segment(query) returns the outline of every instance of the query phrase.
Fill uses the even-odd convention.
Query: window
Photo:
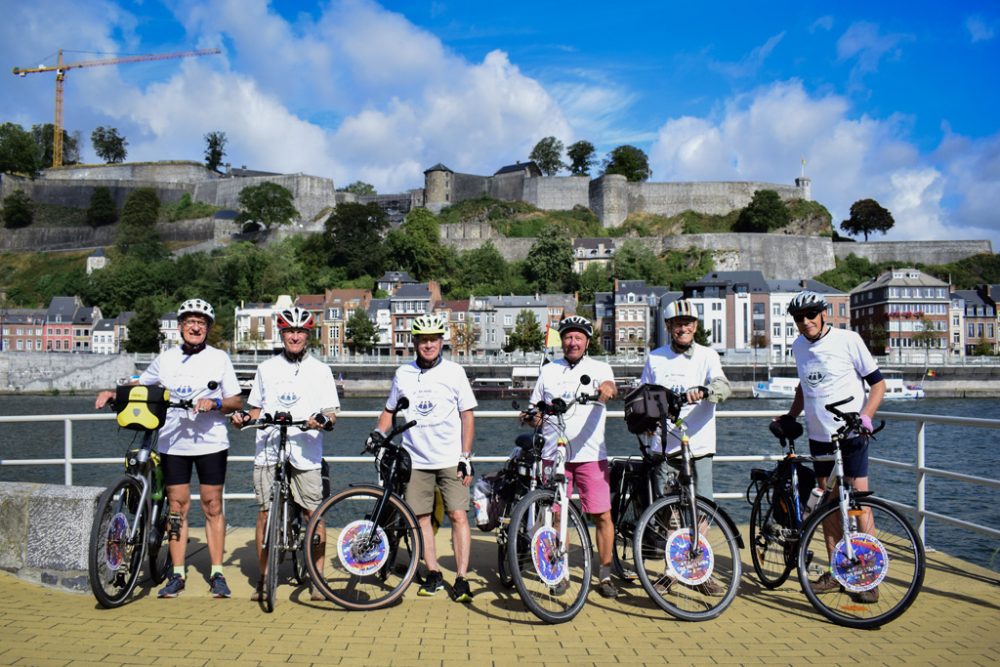
[[[978,325],[978,337],[983,339],[984,335],[984,324],[980,323]]]
[[[719,302],[713,302],[712,305],[712,311],[716,311],[717,312],[722,310],[722,304]]]
[[[987,337],[989,338],[993,338],[994,336],[994,325],[992,324],[988,324],[987,327],[987,332],[988,330]]]
[[[512,315],[508,314],[504,314],[504,326],[512,326]]]
[[[796,336],[797,331],[793,324],[786,324],[786,337],[790,338]]]
[[[722,343],[721,320],[712,320],[712,343]]]
[[[753,314],[756,316],[763,316],[765,313],[765,308],[763,303],[753,303]]]
[[[839,316],[844,317],[846,316],[846,304],[842,302],[838,304],[838,312]]]
[[[781,323],[775,323],[772,328],[772,337],[777,338],[781,336]]]
[[[971,323],[969,324],[968,325],[967,334],[970,338],[975,336],[975,325]]]

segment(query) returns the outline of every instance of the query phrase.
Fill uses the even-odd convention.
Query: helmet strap
[[[288,362],[293,363],[299,363],[304,357],[306,353],[307,349],[304,347],[299,353],[295,354],[292,353],[286,348],[283,349],[283,355]]]
[[[206,346],[205,340],[195,345],[190,344],[185,341],[181,344],[181,349],[184,354],[190,356],[198,353],[204,350]]]
[[[426,361],[417,353],[416,360],[417,366],[423,370],[428,370],[434,367],[440,363],[442,359],[442,355],[440,353],[433,361]]]
[[[814,343],[820,340],[828,334],[832,327],[825,320],[825,316],[824,316],[820,333],[814,338],[805,337],[810,343]]]

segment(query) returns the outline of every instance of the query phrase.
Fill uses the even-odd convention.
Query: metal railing
[[[911,471],[915,474],[916,505],[912,506],[886,499],[892,505],[916,517],[916,527],[923,541],[926,536],[926,520],[933,519],[960,528],[1000,539],[1000,529],[960,519],[927,509],[926,483],[929,476],[1000,489],[1000,479],[975,476],[926,466],[926,428],[928,424],[1000,429],[1000,420],[879,411],[878,417],[888,420],[915,422],[916,461],[910,463],[870,456],[872,463],[890,468]],[[16,423],[59,422],[64,423],[64,454],[62,458],[0,459],[0,466],[22,466],[61,465],[64,469],[64,485],[73,485],[73,465],[112,464],[121,462],[121,457],[104,457],[76,458],[73,454],[73,422],[78,421],[110,421],[116,417],[112,414],[67,414],[62,415],[0,416],[0,425]],[[725,411],[721,410],[715,414],[721,419],[744,418],[771,418],[783,412],[771,410]],[[713,458],[718,463],[780,461],[782,455],[770,455],[718,455]],[[518,415],[516,411],[503,410],[499,411],[476,411],[476,419],[490,419],[501,418],[512,420]],[[372,461],[369,456],[326,456],[326,461],[333,463],[362,463]],[[351,418],[363,418],[374,420],[380,413],[376,411],[345,411],[338,414],[338,419]],[[251,500],[255,496],[250,493],[224,493],[224,500]],[[504,456],[476,456],[475,461],[481,463],[494,463],[507,461]],[[715,493],[715,499],[738,499],[746,497],[744,492]],[[229,456],[230,462],[252,462],[254,456]],[[623,419],[624,411],[609,411],[607,417]]]

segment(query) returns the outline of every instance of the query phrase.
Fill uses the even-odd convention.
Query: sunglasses
[[[824,310],[819,310],[815,311],[809,312],[793,315],[793,319],[796,323],[800,323],[807,319],[814,319],[818,316],[824,312]]]

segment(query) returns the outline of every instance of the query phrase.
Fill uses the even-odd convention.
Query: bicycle
[[[584,605],[590,585],[592,558],[589,531],[579,510],[570,502],[565,468],[570,443],[565,433],[564,415],[572,406],[596,400],[596,396],[580,393],[568,402],[558,398],[549,403],[539,402],[527,411],[527,418],[546,420],[555,425],[557,431],[556,456],[549,475],[540,486],[524,495],[513,508],[507,535],[508,569],[518,593],[529,610],[545,622],[554,624],[569,621],[577,615]],[[590,376],[583,375],[580,380],[582,387],[590,384]]]
[[[827,619],[841,626],[864,629],[878,627],[897,618],[914,602],[921,588],[926,566],[924,547],[909,521],[885,501],[873,497],[870,491],[856,491],[845,483],[841,442],[854,433],[869,437],[883,427],[870,431],[862,427],[859,413],[844,413],[837,408],[853,399],[849,398],[823,406],[845,424],[832,435],[834,467],[826,483],[826,490],[818,507],[813,510],[803,526],[798,546],[797,561],[799,581],[808,600]],[[827,592],[814,591],[809,577],[829,573],[839,586]]]
[[[660,438],[666,453],[668,435],[680,440],[680,473],[670,473],[664,495],[650,505],[640,516],[633,538],[636,571],[646,593],[660,608],[679,619],[690,621],[701,621],[715,618],[729,606],[737,593],[741,571],[740,551],[743,542],[733,521],[714,501],[695,495],[692,457],[681,408],[686,404],[686,395],[656,385],[648,385],[650,400],[659,407]],[[709,389],[701,387],[707,397]]]
[[[397,492],[398,485],[408,482],[411,470],[410,457],[404,448],[392,441],[418,422],[413,420],[393,428],[386,436],[374,431],[364,451],[373,453],[381,485],[357,484],[328,497],[314,511],[306,527],[305,540],[330,554],[327,571],[319,572],[313,559],[307,559],[307,569],[315,587],[330,601],[348,610],[371,610],[383,608],[398,601],[415,577],[423,549],[421,533],[414,513]],[[398,403],[393,415],[409,406],[405,396]]]
[[[90,587],[99,604],[106,608],[114,608],[126,603],[135,588],[144,558],[148,554],[148,573],[154,586],[166,579],[170,566],[169,550],[165,542],[173,534],[179,534],[180,522],[169,525],[168,505],[159,454],[156,450],[157,437],[169,408],[191,410],[196,399],[171,400],[169,390],[159,386],[130,385],[117,387],[115,399],[107,404],[118,412],[118,422],[121,427],[143,433],[138,447],[130,447],[125,456],[125,472],[102,493],[97,503],[89,540],[88,569]],[[212,382],[207,386],[210,391],[218,387],[217,383]]]
[[[640,441],[641,456],[612,460],[610,467],[611,493],[612,506],[611,511],[614,528],[613,567],[617,576],[624,580],[629,581],[635,578],[633,540],[635,529],[644,510],[661,496],[656,479],[656,471],[663,457],[649,451]]]
[[[290,484],[290,470],[288,436],[288,429],[293,427],[306,430],[309,419],[293,421],[291,413],[278,412],[273,415],[264,412],[258,419],[244,423],[239,430],[278,427],[279,439],[267,519],[265,527],[262,548],[266,555],[266,564],[259,589],[259,600],[265,612],[273,612],[280,565],[288,554],[292,557],[295,584],[302,586],[307,584],[310,580],[307,564],[313,557],[312,550],[305,550],[303,519],[303,510],[294,502]],[[315,419],[328,431],[334,425],[320,413]],[[321,543],[317,548],[316,555],[322,558]]]

